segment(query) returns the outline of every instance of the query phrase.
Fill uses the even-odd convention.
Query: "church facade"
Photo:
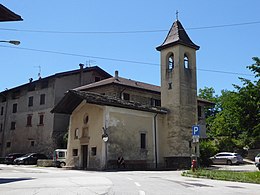
[[[156,48],[161,54],[161,86],[156,86],[145,83],[119,77],[117,70],[115,76],[104,80],[68,91],[61,101],[55,106],[52,112],[66,114],[70,114],[70,121],[68,137],[68,156],[66,161],[67,166],[84,169],[103,169],[118,168],[117,161],[118,157],[123,156],[126,168],[133,169],[164,168],[185,168],[190,166],[191,157],[195,151],[195,145],[191,144],[192,132],[192,126],[200,123],[205,132],[205,122],[201,113],[198,114],[198,110],[203,113],[203,106],[211,103],[197,98],[196,59],[196,51],[200,48],[190,40],[181,23],[177,20],[173,24],[163,44]]]

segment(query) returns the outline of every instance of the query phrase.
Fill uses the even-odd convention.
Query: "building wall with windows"
[[[73,112],[71,116],[70,123],[68,145],[67,166],[84,169],[101,169],[108,168],[112,166],[111,162],[115,162],[119,156],[123,156],[126,162],[131,161],[132,164],[136,162],[142,162],[147,165],[155,166],[155,149],[158,148],[159,141],[155,147],[155,136],[156,128],[161,127],[162,121],[155,117],[155,113],[122,108],[118,107],[106,106],[95,104],[88,104],[83,101]],[[104,132],[103,127],[109,136],[108,146],[102,139],[102,135]],[[88,152],[84,154],[83,146],[87,146]],[[158,123],[154,122],[155,119]]]
[[[48,77],[33,81],[31,78],[28,83],[0,93],[0,155],[4,156],[9,153],[18,152],[26,153],[31,152],[40,152],[50,156],[55,148],[60,147],[65,147],[63,143],[63,135],[67,132],[69,123],[69,116],[61,114],[53,114],[49,111],[54,107],[55,103],[61,99],[66,91],[72,88],[78,87],[84,84],[88,84],[97,80],[101,80],[110,76],[108,73],[97,67],[83,68],[82,66],[80,69],[56,74]]]

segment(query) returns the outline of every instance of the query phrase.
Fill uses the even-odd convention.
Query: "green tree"
[[[246,67],[253,72],[255,76],[255,80],[253,81],[244,78],[240,78],[243,86],[236,85],[232,85],[235,87],[235,91],[222,90],[220,96],[215,95],[214,89],[205,87],[204,89],[199,89],[199,97],[206,99],[210,101],[215,102],[215,108],[207,108],[206,113],[206,119],[208,131],[207,134],[211,140],[214,139],[213,142],[219,151],[232,151],[243,148],[244,146],[248,146],[251,148],[260,148],[260,59],[256,57],[253,57],[254,63],[250,66]],[[203,145],[204,151],[208,151],[204,147],[211,147],[212,143],[209,145],[204,143]]]
[[[252,59],[256,62],[250,66],[246,67],[249,69],[255,74],[255,80],[253,81],[247,80],[249,79],[240,78],[243,84],[242,86],[234,85],[235,88],[238,92],[238,98],[237,105],[239,108],[239,125],[242,131],[240,135],[241,139],[243,139],[245,143],[246,144],[253,148],[260,148],[260,59],[256,57]]]

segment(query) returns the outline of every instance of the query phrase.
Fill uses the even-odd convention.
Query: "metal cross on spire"
[[[176,20],[178,20],[178,16],[179,14],[178,10],[176,10]]]

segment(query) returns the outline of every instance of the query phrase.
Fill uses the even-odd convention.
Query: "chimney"
[[[80,63],[79,66],[80,66],[80,70],[83,70],[84,64]]]
[[[115,79],[118,80],[119,76],[118,77],[119,73],[116,69],[115,74]]]
[[[30,78],[29,81],[30,84],[33,80],[33,78]]]
[[[80,85],[81,87],[83,84],[83,72],[84,64],[81,63],[79,64],[80,68],[80,77],[79,75],[80,79],[79,77],[80,81],[79,79]]]

